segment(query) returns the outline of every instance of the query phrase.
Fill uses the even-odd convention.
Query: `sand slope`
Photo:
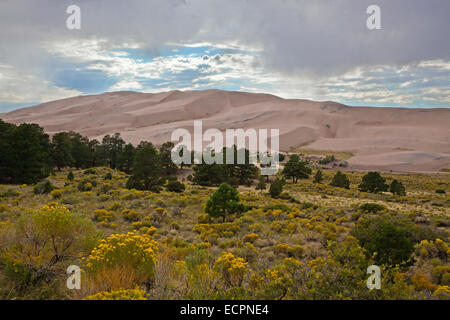
[[[40,124],[49,133],[72,130],[76,131],[91,138],[101,139],[104,135],[119,132],[125,140],[136,144],[143,139],[159,144],[169,140],[173,130],[177,128],[192,129],[194,118],[203,120],[204,130],[213,127],[222,130],[229,128],[276,128],[280,130],[280,148],[287,152],[290,148],[309,143],[307,149],[343,151],[351,151],[356,155],[348,160],[351,167],[357,169],[375,169],[405,171],[438,171],[443,168],[450,168],[450,109],[419,109],[352,107],[332,102],[316,102],[305,100],[285,100],[272,95],[214,90],[204,91],[175,91],[153,94],[130,92],[116,92],[97,95],[75,97],[42,104],[37,106],[14,111],[0,116],[5,121],[16,123],[31,122]]]

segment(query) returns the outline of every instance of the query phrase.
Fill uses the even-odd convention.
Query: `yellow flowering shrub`
[[[253,243],[259,238],[259,235],[255,233],[251,233],[246,235],[245,235],[243,239],[244,242],[248,242]]]
[[[139,220],[140,215],[137,211],[129,209],[126,209],[121,212],[123,218],[128,221],[135,221]]]
[[[434,297],[441,299],[445,299],[446,300],[450,299],[450,286],[438,286],[436,290],[434,291],[433,296]]]
[[[113,213],[104,209],[98,209],[93,212],[94,218],[95,221],[102,222],[110,222],[114,220],[115,218]]]
[[[415,246],[417,256],[428,259],[438,257],[445,260],[448,256],[449,248],[448,244],[440,239],[436,239],[435,241],[424,240]]]
[[[9,211],[10,209],[8,205],[6,204],[0,204],[0,213]]]
[[[437,286],[429,281],[429,279],[424,275],[420,273],[411,276],[411,281],[416,291],[420,291],[424,290],[433,291],[435,290]]]
[[[61,198],[61,197],[63,193],[64,192],[60,189],[56,189],[50,192],[50,193],[53,198],[53,199],[57,199]]]
[[[91,254],[86,258],[86,270],[90,273],[100,273],[106,270],[118,267],[124,268],[124,270],[131,270],[137,274],[142,276],[148,279],[152,279],[154,274],[154,268],[158,253],[157,243],[149,235],[143,234],[143,235],[130,232],[123,234],[113,234],[105,240],[102,240],[98,246],[92,250]]]
[[[107,291],[103,291],[96,294],[85,297],[83,300],[147,300],[147,292],[139,288],[134,289]]]
[[[120,202],[116,201],[114,202],[109,206],[109,210],[115,211],[118,210],[122,206]]]
[[[88,221],[72,213],[64,206],[54,203],[50,203],[39,210],[30,212],[21,216],[15,224],[4,224],[1,231],[0,242],[1,240],[0,257],[7,271],[7,275],[20,286],[25,288],[35,281],[45,280],[52,276],[60,263],[78,254],[88,236],[93,234],[93,225]],[[5,232],[8,232],[8,238],[4,238]]]
[[[216,260],[215,265],[217,269],[221,271],[223,278],[228,285],[233,286],[239,286],[242,282],[245,275],[248,269],[248,263],[242,258],[235,257],[232,253],[225,252]]]

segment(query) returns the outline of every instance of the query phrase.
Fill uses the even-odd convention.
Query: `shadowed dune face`
[[[97,95],[76,97],[42,104],[37,106],[14,111],[0,116],[5,121],[16,123],[38,123],[50,134],[62,131],[76,131],[91,138],[101,139],[104,135],[119,132],[126,141],[136,144],[144,139],[159,144],[170,140],[172,131],[178,128],[192,130],[193,120],[203,120],[203,129],[214,128],[221,130],[242,128],[269,129],[280,129],[280,147],[284,152],[296,146],[308,144],[308,149],[352,152],[355,156],[348,160],[350,167],[357,169],[374,169],[404,171],[438,171],[443,168],[450,168],[450,109],[417,109],[350,107],[332,102],[316,102],[304,100],[285,100],[271,95],[213,90],[204,91],[174,91],[155,94],[132,92],[116,92]]]

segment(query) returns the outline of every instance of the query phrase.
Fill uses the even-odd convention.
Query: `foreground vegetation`
[[[300,165],[300,181],[291,176],[281,184],[281,192],[271,195],[263,179],[236,188],[224,184],[220,186],[202,186],[182,178],[194,173],[189,169],[180,170],[176,188],[172,178],[164,178],[155,191],[128,189],[130,175],[115,169],[100,167],[85,170],[63,169],[54,173],[37,185],[0,185],[0,299],[329,299],[449,299],[450,273],[448,238],[450,193],[449,175],[383,175],[388,186],[395,179],[406,188],[406,196],[384,191],[367,193],[361,190],[364,173],[346,172],[344,179],[333,170],[322,169],[318,179],[316,169],[305,177],[304,165]],[[381,290],[370,290],[366,287],[367,267],[374,264],[381,266]],[[66,289],[68,265],[78,265],[81,269],[81,290]],[[329,185],[343,179],[344,187]]]

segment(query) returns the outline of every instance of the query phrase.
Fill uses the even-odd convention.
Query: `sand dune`
[[[280,148],[286,152],[291,148],[307,144],[307,149],[343,151],[352,152],[355,156],[348,160],[350,167],[357,169],[374,169],[404,171],[438,171],[443,168],[450,168],[450,109],[419,109],[352,107],[332,102],[316,102],[305,100],[286,100],[272,95],[214,90],[205,91],[173,91],[155,94],[131,92],[116,92],[97,95],[75,97],[42,104],[37,106],[14,111],[0,116],[5,121],[16,123],[31,122],[40,124],[50,134],[55,132],[73,130],[92,138],[101,139],[104,135],[120,132],[125,140],[136,144],[143,139],[159,144],[169,140],[173,130],[177,128],[192,129],[193,120],[201,119],[205,130],[212,127],[222,130],[229,128],[280,129]]]

